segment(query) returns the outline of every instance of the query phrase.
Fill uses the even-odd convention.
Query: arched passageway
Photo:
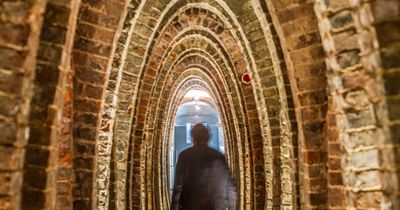
[[[191,89],[203,90],[211,96],[203,102],[212,104],[219,116],[224,136],[224,151],[238,187],[238,209],[399,209],[400,86],[399,1],[309,0],[300,1],[286,0],[139,0],[2,0],[0,7],[0,209],[168,209],[170,201],[170,151],[175,119],[180,105],[188,102],[185,96]]]
[[[178,158],[181,152],[193,146],[193,140],[191,135],[191,131],[194,125],[201,123],[208,131],[210,135],[210,139],[208,143],[208,146],[224,154],[225,152],[224,128],[222,127],[221,118],[219,113],[215,106],[215,100],[205,91],[199,87],[195,87],[187,91],[181,103],[178,107],[176,112],[171,130],[169,152],[167,155],[169,158],[167,162],[168,168],[163,172],[169,175],[170,184],[168,188],[172,194],[174,183],[175,171],[176,169]]]

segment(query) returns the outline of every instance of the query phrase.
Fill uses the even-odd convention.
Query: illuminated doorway
[[[191,129],[195,124],[201,123],[207,127],[210,132],[211,136],[209,143],[209,146],[223,153],[225,152],[223,129],[221,123],[221,119],[212,99],[207,92],[200,90],[189,90],[184,97],[184,102],[179,106],[174,120],[174,125],[173,142],[170,149],[170,182],[171,190],[172,192],[175,172],[175,167],[180,153],[186,149],[192,146]]]

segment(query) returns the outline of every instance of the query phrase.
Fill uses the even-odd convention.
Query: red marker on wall
[[[246,84],[250,84],[251,82],[251,77],[249,73],[244,73],[241,78],[243,83]]]

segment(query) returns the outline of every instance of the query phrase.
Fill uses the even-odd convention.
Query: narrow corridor
[[[178,124],[185,129],[198,122],[208,123],[214,130],[213,146],[224,152],[238,187],[239,210],[344,209],[400,209],[400,0],[91,0],[0,0],[0,209],[15,210],[55,209],[60,210],[165,210],[169,208],[171,184],[176,153],[182,147],[174,139]],[[194,115],[203,120],[181,120],[198,105],[199,110],[207,109],[215,118],[207,117],[205,111]]]

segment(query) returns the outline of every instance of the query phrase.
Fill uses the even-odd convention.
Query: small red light
[[[245,72],[242,76],[242,82],[246,84],[248,84],[252,81],[251,80],[250,74],[246,73]]]

